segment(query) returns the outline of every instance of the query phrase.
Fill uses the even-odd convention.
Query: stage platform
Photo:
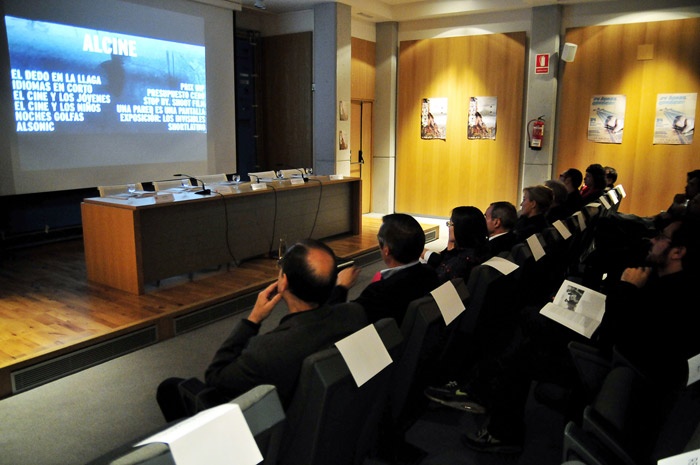
[[[240,312],[252,306],[260,290],[277,278],[276,260],[268,257],[255,258],[233,266],[198,271],[191,276],[179,276],[161,281],[158,286],[149,285],[143,295],[136,295],[87,281],[83,239],[74,239],[29,248],[7,251],[0,264],[0,399],[13,395]],[[376,237],[382,217],[365,215],[362,219],[362,234],[333,238],[326,241],[341,259],[354,259],[359,266],[380,260]],[[433,224],[423,224],[428,243],[439,238],[439,227]]]

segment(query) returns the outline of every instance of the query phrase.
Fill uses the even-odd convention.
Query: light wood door
[[[351,108],[351,176],[362,178],[362,213],[368,213],[372,211],[371,196],[372,154],[373,139],[372,126],[372,110],[373,104],[369,101],[353,100]]]

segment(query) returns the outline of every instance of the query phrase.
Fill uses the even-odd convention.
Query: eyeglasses
[[[670,241],[668,242],[672,241],[672,238],[664,233],[662,232],[661,232],[654,238],[658,240],[662,240],[664,239]]]
[[[449,227],[453,227],[454,225],[454,223],[453,222],[448,220],[447,222],[446,220],[446,225],[449,229]]]

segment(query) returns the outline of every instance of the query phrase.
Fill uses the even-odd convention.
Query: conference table
[[[290,245],[300,239],[308,238],[323,239],[344,234],[358,235],[361,231],[361,179],[311,175],[307,182],[297,179],[258,183],[224,183],[206,186],[212,193],[203,196],[188,188],[177,188],[165,191],[135,193],[82,199],[81,208],[87,277],[91,281],[103,284],[134,294],[143,294],[147,283],[156,283],[163,279],[222,265],[238,264],[244,260],[276,253],[281,239]]]

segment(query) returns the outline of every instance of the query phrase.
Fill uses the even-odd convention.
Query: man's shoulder
[[[360,304],[353,302],[345,302],[334,304],[326,304],[316,309],[301,313],[296,321],[300,324],[312,324],[321,321],[326,321],[330,320],[342,322],[350,324],[362,324],[366,322],[366,316],[363,308]]]

